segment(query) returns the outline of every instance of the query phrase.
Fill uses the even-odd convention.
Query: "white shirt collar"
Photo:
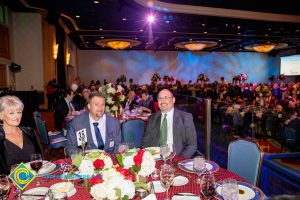
[[[103,115],[100,119],[96,121],[92,118],[90,114],[89,115],[90,124],[93,124],[94,122],[98,122],[99,124],[104,121],[106,121],[106,116],[104,113]]]
[[[174,112],[174,108],[169,111],[170,112],[165,113],[161,112],[161,113],[163,117],[166,113],[168,118],[168,116],[173,116]]]

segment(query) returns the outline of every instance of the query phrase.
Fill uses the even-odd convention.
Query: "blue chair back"
[[[293,129],[289,127],[285,127],[284,129],[283,140],[285,144],[295,145],[296,141],[296,131]]]
[[[43,119],[43,118],[40,112],[39,111],[35,111],[34,113],[33,111],[33,115],[34,117],[38,117],[42,119]]]
[[[253,142],[245,140],[236,140],[238,141],[234,141],[229,144],[228,155],[228,169],[254,185],[257,185],[259,180],[260,171],[261,167],[263,154],[257,144]]]
[[[134,143],[135,147],[141,147],[144,133],[144,121],[139,119],[134,119],[136,120],[129,120],[123,123],[122,126],[122,142],[125,142]]]
[[[46,145],[50,144],[49,143],[49,137],[47,131],[45,122],[42,118],[38,117],[35,116],[34,118],[38,132],[40,133],[42,140],[42,142]]]

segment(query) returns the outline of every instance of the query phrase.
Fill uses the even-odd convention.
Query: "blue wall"
[[[279,67],[275,58],[263,53],[223,53],[215,52],[211,53],[205,52],[188,52],[162,51],[158,52],[148,51],[88,51],[79,51],[78,58],[78,74],[86,84],[91,80],[100,80],[102,83],[103,79],[110,81],[115,81],[120,74],[125,74],[128,79],[133,78],[135,83],[149,83],[154,72],[158,72],[162,77],[165,75],[173,76],[174,78],[188,82],[189,80],[196,81],[198,74],[201,73],[207,74],[211,81],[219,80],[222,75],[226,80],[231,81],[233,76],[242,73],[248,73],[248,82],[268,82],[268,78],[270,74],[278,75],[279,71]]]

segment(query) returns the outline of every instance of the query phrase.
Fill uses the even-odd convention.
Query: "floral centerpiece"
[[[133,198],[135,194],[135,190],[136,186],[135,185],[132,181],[132,177],[127,170],[120,167],[114,167],[116,168],[111,168],[107,169],[102,172],[102,177],[98,177],[93,179],[92,182],[93,186],[91,187],[90,194],[92,195],[93,199],[98,200],[106,199],[113,200],[119,199],[126,200]]]
[[[85,176],[82,178],[90,178],[94,175],[96,175],[102,172],[102,170],[107,169],[113,167],[113,163],[110,157],[106,152],[98,150],[92,150],[84,156],[80,155],[76,155],[72,161],[72,164],[77,167],[78,167],[79,173],[81,176]]]
[[[151,79],[152,82],[156,82],[161,80],[161,78],[159,74],[158,73],[154,73]]]
[[[245,81],[248,79],[248,75],[245,73],[243,73],[238,76],[240,76],[240,80]]]
[[[254,91],[256,97],[269,97],[271,94],[269,87],[263,84],[261,84],[257,86]]]
[[[140,150],[135,149],[131,149],[126,152],[123,152],[119,154],[117,154],[117,159],[120,166],[124,167],[124,169],[133,170],[139,176],[146,177],[150,175],[155,169],[155,161],[151,153],[143,149],[138,149]]]
[[[106,101],[106,112],[111,114],[115,114],[116,112],[121,113],[122,107],[122,105],[125,100],[125,96],[123,93],[123,89],[121,85],[115,86],[114,84],[110,83],[108,84],[106,84],[106,85],[99,88],[99,92],[105,97]]]

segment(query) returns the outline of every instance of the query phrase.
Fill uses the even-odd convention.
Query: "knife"
[[[25,196],[38,197],[45,197],[46,194],[42,195],[43,194],[21,194],[21,196]]]
[[[174,196],[185,196],[196,197],[200,197],[199,195],[184,193],[176,193],[178,194],[174,194]]]

